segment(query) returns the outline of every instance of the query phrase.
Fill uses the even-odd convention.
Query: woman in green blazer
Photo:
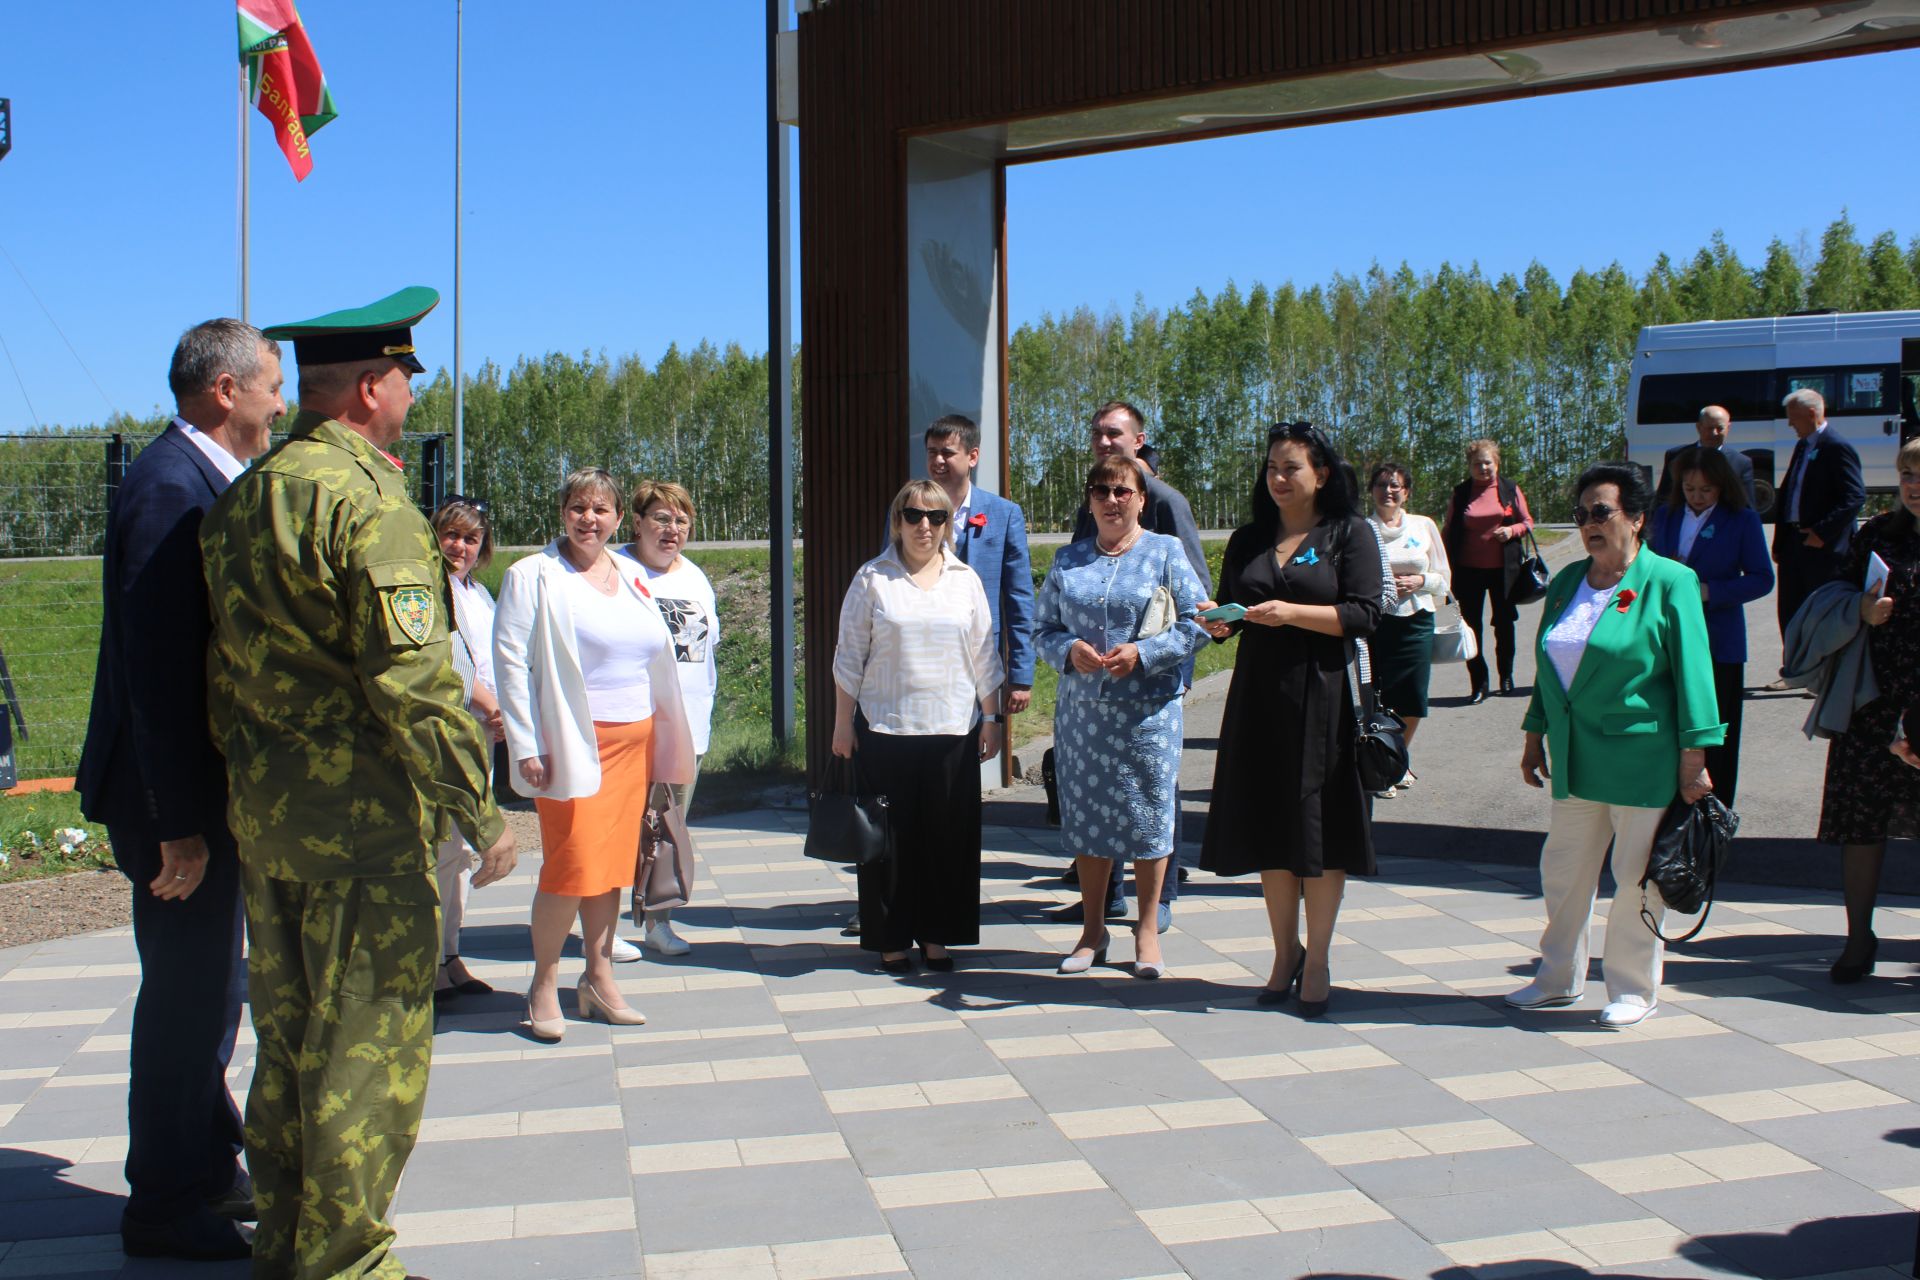
[[[1710,647],[1697,576],[1692,569],[1647,550],[1643,543],[1653,494],[1639,467],[1606,461],[1587,468],[1578,481],[1574,518],[1589,556],[1557,573],[1544,600],[1533,695],[1525,719],[1521,776],[1535,788],[1551,783],[1554,804],[1540,868],[1547,923],[1541,939],[1542,960],[1534,980],[1505,999],[1523,1010],[1564,1006],[1579,1001],[1587,971],[1588,925],[1609,843],[1617,890],[1607,919],[1604,966],[1609,1001],[1598,1017],[1603,1027],[1631,1027],[1655,1011],[1663,955],[1659,940],[1641,919],[1641,879],[1660,818],[1677,793],[1691,803],[1711,789],[1704,749],[1721,744],[1726,731],[1717,711]],[[1657,889],[1649,885],[1646,900],[1657,925],[1665,910]]]

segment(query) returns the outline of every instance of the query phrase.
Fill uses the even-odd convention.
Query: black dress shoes
[[[1501,696],[1512,696],[1516,691],[1515,681],[1511,675],[1502,675],[1499,680],[1499,691]]]
[[[1833,983],[1842,985],[1858,983],[1873,972],[1877,961],[1878,936],[1869,935],[1869,944],[1862,960],[1851,962],[1836,961],[1830,968],[1830,978]]]
[[[166,1257],[192,1261],[218,1261],[244,1259],[252,1256],[252,1230],[203,1208],[179,1218],[153,1223],[123,1217],[121,1227],[123,1253],[130,1257]]]
[[[229,1220],[251,1222],[257,1220],[254,1183],[245,1170],[238,1170],[233,1184],[226,1193],[207,1199],[207,1208],[216,1215]]]

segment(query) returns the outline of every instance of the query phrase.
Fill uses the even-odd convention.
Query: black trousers
[[[1509,599],[1505,583],[1505,570],[1454,566],[1452,578],[1452,588],[1461,610],[1462,619],[1470,629],[1480,650],[1466,665],[1474,688],[1488,687],[1488,669],[1484,646],[1481,642],[1483,615],[1487,603],[1491,602],[1497,669],[1502,680],[1510,681],[1514,671],[1518,609]]]
[[[1706,766],[1713,784],[1713,793],[1731,810],[1735,805],[1744,699],[1744,663],[1722,663],[1717,661],[1712,664],[1718,713],[1728,728],[1723,746],[1706,748]]]
[[[125,1215],[144,1222],[159,1222],[181,1215],[234,1186],[242,1143],[241,1118],[226,1084],[247,983],[243,954],[244,919],[235,846],[222,821],[212,820],[205,834],[210,854],[203,882],[185,901],[162,901],[147,888],[162,866],[158,840],[140,827],[112,823],[108,829],[116,860],[131,882],[133,931],[141,965],[141,983],[134,1008],[128,1101],[129,1147],[124,1171],[130,1190]]]
[[[1776,579],[1776,605],[1778,622],[1783,638],[1794,615],[1812,592],[1837,576],[1841,566],[1840,558],[1826,548],[1810,548],[1804,545],[1798,526],[1784,522],[1778,528],[1775,545],[1779,555]]]
[[[862,787],[888,796],[895,849],[893,864],[858,870],[860,946],[872,952],[902,952],[916,942],[947,946],[979,943],[981,860],[981,800],[978,729],[964,735],[901,736],[875,733],[862,715],[856,715],[856,763]]]

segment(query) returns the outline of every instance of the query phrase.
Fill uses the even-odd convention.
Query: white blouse
[[[1435,612],[1435,595],[1444,596],[1450,592],[1450,566],[1438,527],[1430,517],[1403,511],[1400,525],[1388,527],[1376,516],[1368,518],[1384,546],[1390,569],[1387,591],[1394,598],[1387,610],[1394,616],[1405,618],[1420,612]],[[1422,589],[1406,597],[1398,597],[1392,576],[1422,575]]]
[[[839,688],[853,696],[874,732],[893,735],[962,735],[971,731],[980,702],[1003,686],[1005,670],[994,642],[990,609],[980,579],[949,547],[942,550],[943,571],[931,589],[917,586],[893,548],[858,569],[843,601],[832,673]]]
[[[1677,546],[1677,558],[1684,563],[1690,555],[1701,530],[1712,515],[1715,508],[1711,506],[1704,511],[1696,513],[1689,508],[1683,509],[1682,521]]]
[[[654,657],[668,647],[671,639],[659,615],[623,589],[610,596],[601,594],[586,577],[569,567],[566,581],[578,655],[591,717],[595,722],[632,723],[647,719],[654,712],[649,667]]]
[[[496,604],[484,585],[470,578],[464,581],[450,575],[456,624],[460,639],[466,645],[474,665],[478,682],[490,692],[496,690],[492,659],[492,637]]]
[[[1545,637],[1544,647],[1564,690],[1570,690],[1592,632],[1616,593],[1619,584],[1603,589],[1593,588],[1583,576],[1574,596]]]

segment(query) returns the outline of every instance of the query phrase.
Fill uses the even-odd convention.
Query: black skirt
[[[1407,618],[1383,614],[1369,642],[1377,701],[1402,717],[1426,717],[1429,712],[1429,692],[1432,663],[1432,646],[1435,614],[1421,609]]]

